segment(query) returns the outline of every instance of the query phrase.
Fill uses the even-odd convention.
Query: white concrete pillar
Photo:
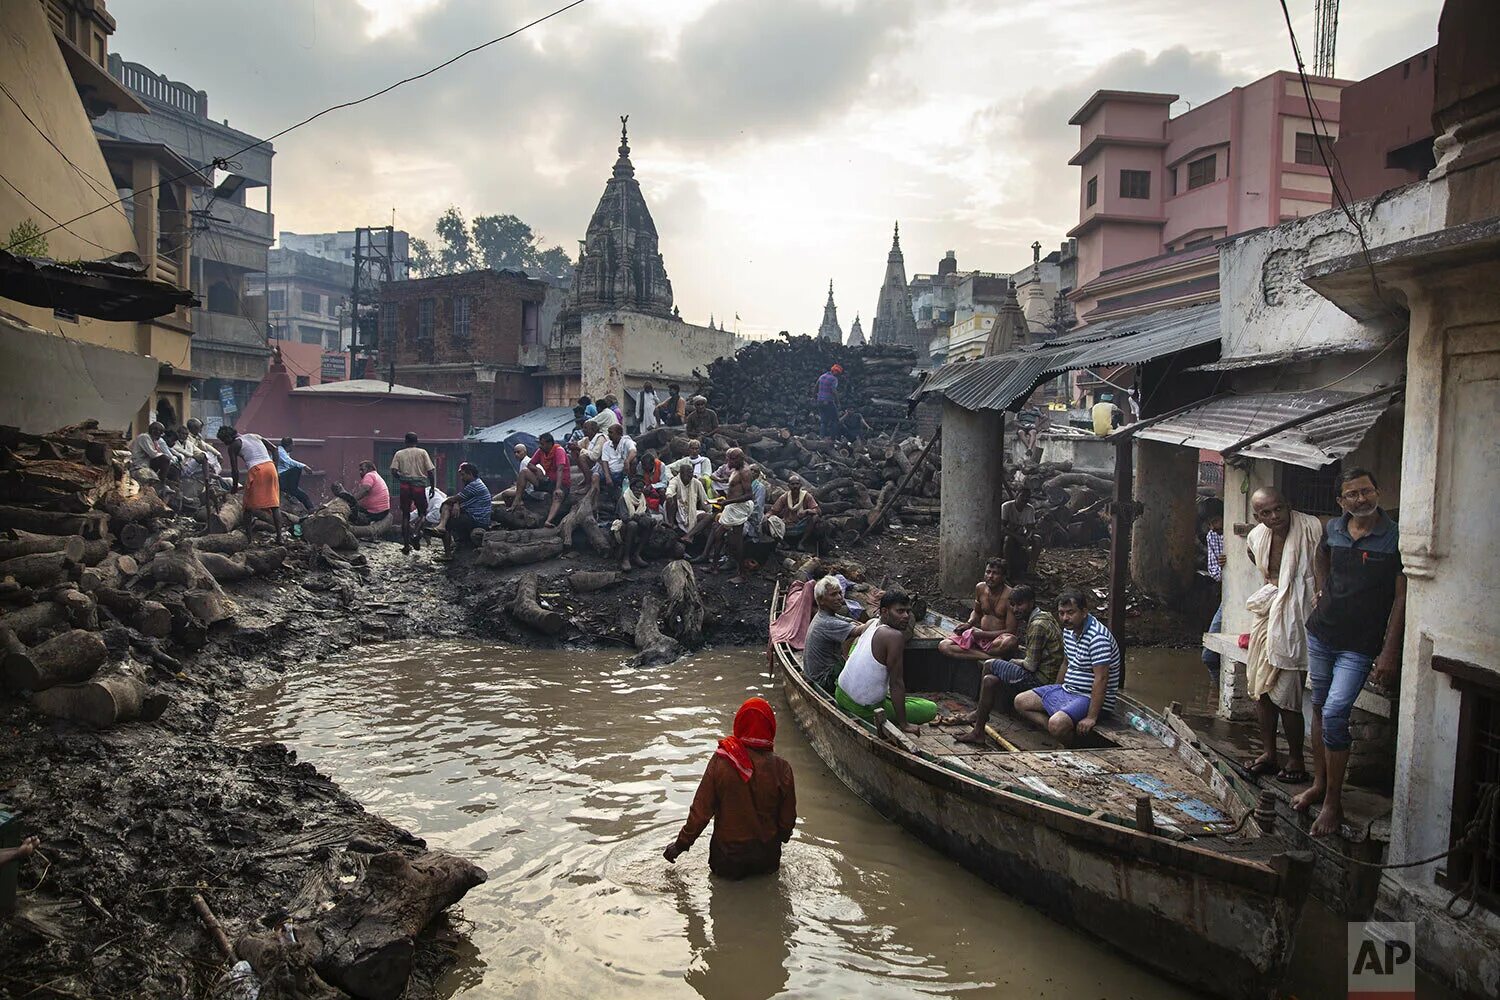
[[[941,525],[939,542],[940,584],[945,594],[957,597],[970,595],[976,582],[982,578],[986,561],[1002,554],[1003,540],[999,508],[1004,501],[1003,412],[992,410],[971,411],[945,400],[943,404],[942,439]]]
[[[1185,597],[1192,585],[1196,567],[1196,493],[1198,454],[1195,449],[1138,439],[1135,470],[1135,497],[1143,507],[1133,530],[1131,568],[1133,581],[1145,591],[1169,601],[1175,601]]]

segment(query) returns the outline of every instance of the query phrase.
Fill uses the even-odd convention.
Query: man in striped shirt
[[[1064,682],[1035,688],[1017,695],[1013,704],[1020,715],[1065,743],[1071,743],[1075,736],[1084,736],[1093,730],[1103,712],[1115,710],[1118,691],[1123,673],[1123,657],[1117,641],[1104,624],[1089,613],[1087,600],[1080,590],[1068,587],[1058,595],[1058,618],[1063,626],[1062,636],[1065,665]]]

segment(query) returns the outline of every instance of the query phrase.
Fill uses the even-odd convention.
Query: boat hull
[[[847,717],[806,682],[791,651],[780,646],[771,656],[796,722],[827,766],[852,790],[886,816],[987,881],[1170,978],[1210,995],[1261,1000],[1273,996],[1289,959],[1296,926],[1307,891],[1310,865],[1299,859],[1277,864],[1249,863],[1084,816],[997,789],[877,739],[872,730]]]

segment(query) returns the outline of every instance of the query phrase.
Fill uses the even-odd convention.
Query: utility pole
[[[351,352],[355,364],[367,367],[371,356],[377,354],[383,340],[390,355],[391,364],[390,371],[393,385],[395,346],[393,332],[379,330],[380,311],[378,291],[385,283],[394,280],[394,226],[358,227],[355,231],[354,265],[355,269],[351,304],[353,320]],[[361,323],[361,288],[367,267],[371,270],[370,285],[375,303],[368,323]],[[369,334],[373,324],[375,331],[374,337]],[[383,243],[376,237],[383,236]]]

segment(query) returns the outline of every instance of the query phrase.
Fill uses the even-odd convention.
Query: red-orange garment
[[[712,819],[714,824],[709,853],[710,869],[716,874],[731,878],[776,871],[780,864],[781,844],[791,839],[796,817],[795,788],[791,765],[771,750],[748,749],[753,772],[747,781],[728,757],[718,752],[712,757],[699,786],[687,820],[677,838],[677,846],[685,851],[693,844]]]

